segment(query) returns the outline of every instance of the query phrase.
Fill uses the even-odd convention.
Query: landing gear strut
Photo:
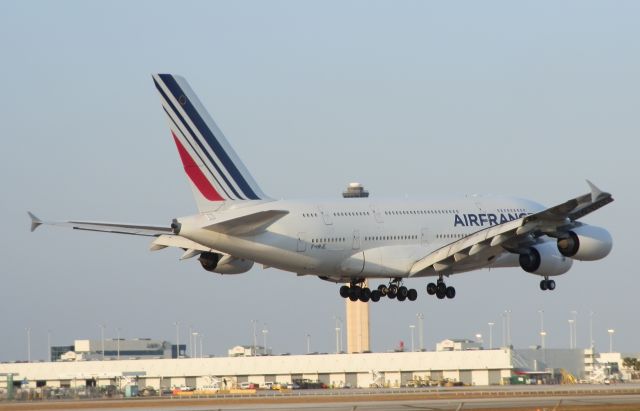
[[[545,279],[540,281],[540,288],[542,291],[551,290],[551,291],[555,289],[556,287],[555,281],[553,280],[548,279],[548,275],[543,278]]]
[[[441,275],[436,283],[429,283],[426,288],[427,293],[430,295],[435,295],[438,299],[442,299],[446,298],[451,299],[455,298],[456,292],[455,288],[451,286],[446,286],[444,281],[442,275]]]

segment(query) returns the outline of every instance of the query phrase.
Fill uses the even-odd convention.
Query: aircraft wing
[[[464,264],[466,259],[481,254],[486,254],[495,257],[504,252],[518,253],[536,243],[536,239],[544,235],[551,237],[560,237],[573,228],[580,225],[578,219],[600,208],[613,201],[611,194],[601,191],[587,179],[591,192],[587,193],[545,210],[511,221],[480,230],[463,238],[446,245],[415,262],[410,272],[409,277],[440,274],[449,274],[453,272],[456,265]]]
[[[157,237],[164,234],[173,234],[173,229],[169,227],[138,225],[115,223],[80,221],[50,222],[41,220],[29,211],[28,214],[31,219],[31,232],[35,230],[41,225],[49,225],[70,228],[80,230],[102,232],[133,235]]]

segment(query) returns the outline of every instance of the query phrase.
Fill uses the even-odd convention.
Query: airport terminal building
[[[585,350],[543,350],[483,349],[476,344],[455,340],[445,340],[440,345],[441,351],[343,354],[237,356],[202,358],[170,358],[169,351],[166,358],[116,359],[111,358],[97,359],[95,353],[87,356],[90,360],[79,359],[68,361],[25,363],[0,363],[0,375],[11,375],[14,382],[24,388],[49,387],[115,386],[122,387],[134,380],[139,387],[169,388],[184,386],[199,388],[218,382],[220,390],[240,387],[242,383],[253,383],[263,386],[267,383],[289,383],[304,379],[320,382],[330,387],[403,387],[412,381],[441,382],[446,381],[478,386],[508,384],[514,375],[526,373],[552,375],[554,369],[562,369],[581,379],[592,360]],[[0,387],[7,384],[0,376]]]

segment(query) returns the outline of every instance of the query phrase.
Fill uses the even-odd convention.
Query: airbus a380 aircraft
[[[44,222],[30,213],[32,231],[43,223],[83,230],[137,235],[154,237],[150,250],[177,247],[184,250],[181,260],[197,256],[204,270],[222,274],[246,273],[256,263],[304,275],[315,275],[322,279],[338,283],[349,283],[340,287],[340,295],[353,301],[377,301],[384,296],[402,301],[417,299],[417,290],[402,285],[405,278],[436,277],[425,286],[427,293],[441,299],[455,297],[455,288],[444,283],[445,277],[482,268],[520,267],[527,272],[541,276],[540,289],[555,290],[555,282],[550,277],[565,274],[571,267],[574,260],[589,261],[603,259],[612,249],[612,238],[605,229],[581,223],[579,219],[613,201],[611,194],[601,191],[589,182],[590,192],[549,208],[532,201],[509,197],[479,196],[417,200],[382,200],[359,198],[318,201],[273,200],[262,191],[183,77],[158,73],[153,78],[167,116],[172,136],[192,187],[199,210],[198,214],[174,219],[170,226],[148,226],[80,221]],[[365,286],[365,279],[390,279],[373,290]]]

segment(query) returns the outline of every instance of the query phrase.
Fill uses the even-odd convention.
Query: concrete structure
[[[242,357],[265,356],[272,355],[272,350],[262,346],[248,346],[240,345],[232,348],[228,350],[228,357]]]
[[[212,377],[227,382],[227,388],[233,388],[246,381],[263,385],[267,382],[289,383],[297,379],[317,380],[331,386],[369,387],[373,382],[383,386],[398,387],[413,379],[441,381],[445,379],[462,382],[469,385],[489,385],[500,384],[511,375],[513,366],[511,349],[460,351],[309,355],[205,358],[201,359],[171,359],[29,363],[0,363],[0,374],[13,373],[15,381],[27,381],[30,388],[38,386],[61,387],[76,387],[88,385],[104,386],[109,385],[123,386],[133,376],[137,376],[138,386],[169,387],[184,385],[198,387],[211,384]],[[5,383],[0,379],[0,387]]]
[[[472,340],[464,339],[447,339],[442,341],[436,345],[436,351],[456,351],[473,350],[477,350],[482,349],[481,343]]]
[[[176,350],[176,346],[167,341],[153,340],[148,338],[127,339],[83,340],[75,340],[73,346],[55,346],[51,347],[51,359],[54,361],[77,361],[106,360],[143,359],[176,358],[177,354]],[[180,349],[180,355],[185,357],[185,352],[186,346],[181,344]]]
[[[352,301],[346,298],[346,315],[347,337],[347,353],[361,353],[370,351],[369,326],[369,303],[365,303],[360,301]],[[369,286],[365,280],[363,287]]]

